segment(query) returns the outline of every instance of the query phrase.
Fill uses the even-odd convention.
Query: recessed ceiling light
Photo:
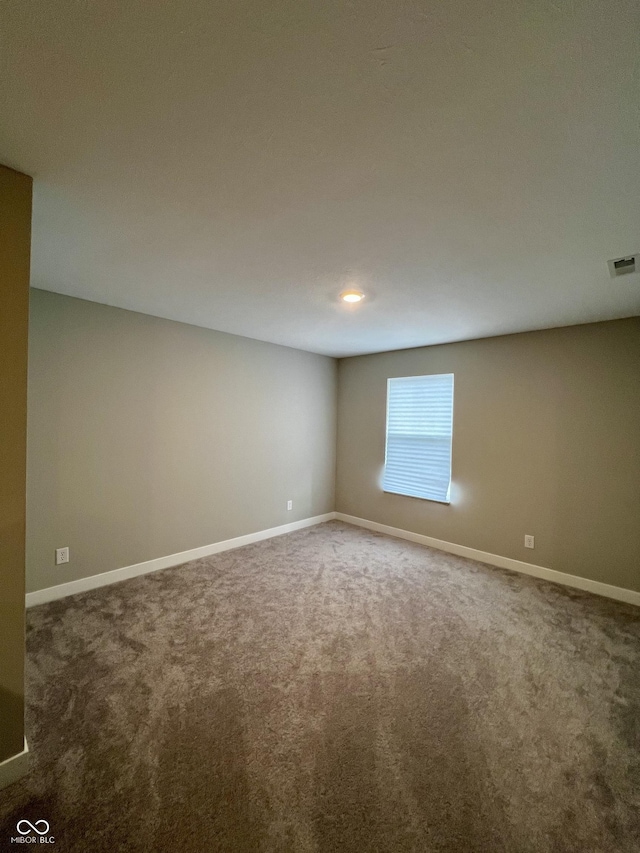
[[[350,303],[357,303],[363,300],[365,296],[365,294],[358,290],[346,290],[340,294],[340,298],[345,302]]]

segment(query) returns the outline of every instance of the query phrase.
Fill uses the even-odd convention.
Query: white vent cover
[[[614,278],[631,273],[640,272],[640,253],[636,253],[607,261],[611,278]]]

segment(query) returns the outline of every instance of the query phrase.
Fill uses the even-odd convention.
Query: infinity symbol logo
[[[39,835],[46,835],[49,831],[49,823],[45,820],[37,820],[34,825],[28,821],[23,819],[18,822],[16,828],[19,833],[23,835],[27,835],[31,832],[35,832]],[[38,826],[45,827],[39,830]],[[26,826],[26,829],[22,828]]]

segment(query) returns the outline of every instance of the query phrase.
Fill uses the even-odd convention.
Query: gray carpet
[[[28,619],[28,734],[32,751],[30,777],[0,793],[0,850],[18,849],[8,843],[18,819],[49,821],[57,851],[234,851],[290,851],[492,853],[636,853],[640,848],[640,610],[335,522],[330,523],[32,609]]]

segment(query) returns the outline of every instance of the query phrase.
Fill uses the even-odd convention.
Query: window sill
[[[412,495],[407,494],[398,492],[394,492],[383,489],[384,494],[396,495],[409,498],[416,500],[426,501],[448,506],[452,504],[450,500],[441,500]]]

